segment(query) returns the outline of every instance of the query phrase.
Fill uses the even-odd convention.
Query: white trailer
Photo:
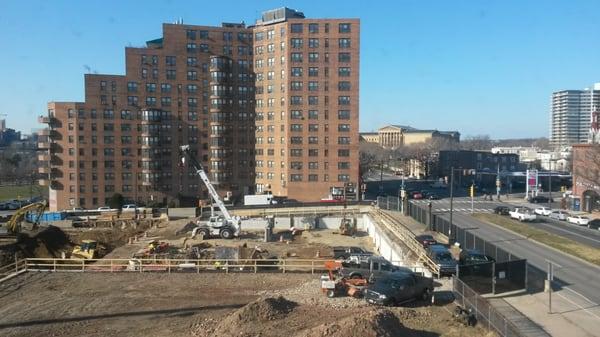
[[[248,206],[249,205],[268,205],[277,204],[277,203],[276,199],[275,201],[272,194],[259,194],[255,195],[245,195],[244,198],[244,205]]]

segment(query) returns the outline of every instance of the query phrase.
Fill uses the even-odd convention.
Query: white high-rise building
[[[595,83],[592,87],[581,90],[565,90],[552,93],[552,108],[550,121],[550,141],[552,146],[560,147],[587,142],[590,129],[591,115],[593,105],[600,105],[600,83]]]

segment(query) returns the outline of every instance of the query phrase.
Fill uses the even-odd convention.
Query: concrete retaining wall
[[[338,229],[342,219],[342,217],[336,217],[332,216],[328,217],[320,217],[316,218],[313,216],[302,216],[298,217],[293,217],[293,225],[298,228],[302,229],[307,228],[332,229]],[[262,219],[248,219],[243,221],[242,225],[244,229],[263,229],[266,225],[266,220]],[[292,223],[292,217],[275,217],[275,229],[286,229],[291,227]],[[362,216],[356,219],[358,230],[364,230],[364,222]]]
[[[383,257],[395,265],[413,268],[414,271],[424,273],[428,278],[432,276],[431,272],[421,264],[416,263],[408,259],[409,252],[408,248],[400,245],[397,241],[398,239],[392,235],[389,231],[385,230],[381,224],[377,224],[373,218],[368,214],[364,214],[362,220],[365,229],[369,235],[373,240],[376,252]]]

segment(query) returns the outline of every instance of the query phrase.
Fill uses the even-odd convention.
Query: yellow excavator
[[[20,226],[26,216],[28,212],[35,212],[32,218],[34,220],[33,223],[34,229],[38,225],[40,217],[44,212],[47,206],[46,200],[34,203],[22,207],[16,211],[8,221],[6,225],[9,234],[17,234],[20,230]]]
[[[93,240],[82,240],[81,244],[74,247],[70,257],[72,259],[86,260],[93,259],[97,258],[97,252],[98,246],[97,241]]]

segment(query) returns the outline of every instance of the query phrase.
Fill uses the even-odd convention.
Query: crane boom
[[[180,147],[181,151],[188,159],[191,165],[196,171],[207,188],[211,197],[218,207],[224,218],[229,221],[233,221],[232,217],[218,194],[216,190],[210,181],[203,167],[199,161],[195,157],[191,152],[189,145],[184,145]]]

